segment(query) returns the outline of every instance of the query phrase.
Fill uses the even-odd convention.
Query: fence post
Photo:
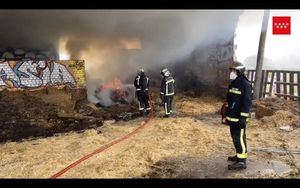
[[[281,78],[281,73],[278,71],[276,74],[276,93],[279,94],[280,94],[281,88],[281,84],[277,82],[280,82]]]
[[[264,55],[265,42],[266,38],[268,22],[269,18],[270,10],[265,10],[264,12],[263,21],[262,25],[260,38],[258,51],[256,68],[256,72],[254,88],[254,99],[257,99],[261,97],[261,89],[262,75],[262,71]]]
[[[271,80],[269,92],[270,98],[272,96],[273,86],[274,85],[273,82],[274,84],[274,80],[275,72],[273,71],[271,71]]]
[[[290,76],[289,82],[291,83],[290,88],[290,95],[294,96],[294,72],[293,74],[291,71]],[[295,98],[291,98],[292,100]]]
[[[300,84],[299,86],[300,82],[300,73],[298,73],[297,76],[297,81],[298,85],[297,90],[297,95],[300,96]],[[300,101],[300,99],[298,98],[299,103]]]
[[[262,70],[261,79],[259,91],[259,98],[262,98],[264,95],[264,83],[265,75],[266,71],[264,70]]]
[[[283,84],[284,90],[284,95],[288,95],[287,94],[287,86],[286,81],[287,73],[285,72],[283,72],[283,78],[284,86]],[[288,99],[286,98],[288,97],[284,96],[284,99]]]

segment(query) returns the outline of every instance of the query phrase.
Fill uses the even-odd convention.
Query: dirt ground
[[[92,128],[96,128],[102,126],[104,120],[110,119],[121,120],[124,112],[130,113],[131,116],[138,111],[136,108],[129,105],[119,105],[112,108],[98,108],[95,106],[89,106],[86,95],[86,89],[80,89],[72,90],[65,87],[49,87],[33,91],[26,90],[10,91],[5,90],[0,92],[0,120],[1,124],[0,129],[0,142],[13,141],[20,141],[24,139],[34,139],[38,137],[45,137],[52,136],[58,133],[63,133],[71,131],[80,131]]]
[[[247,141],[249,148],[248,170],[230,173],[227,169],[227,156],[235,153],[233,147],[228,127],[220,123],[219,110],[222,104],[222,100],[208,95],[195,98],[177,95],[174,102],[174,108],[175,116],[166,120],[160,117],[163,113],[162,107],[157,107],[156,117],[151,120],[146,127],[131,138],[112,147],[108,150],[98,154],[80,164],[64,174],[61,178],[282,178],[299,178],[300,154],[291,154],[260,151],[254,148],[271,148],[282,149],[286,147],[289,151],[299,150],[300,142],[299,115],[297,111],[299,104],[294,102],[287,107],[277,109],[273,108],[280,100],[272,100],[273,105],[263,101],[255,101],[254,110],[256,114],[260,114],[260,106],[273,112],[250,121],[247,131]],[[129,121],[104,121],[103,126],[86,130],[81,132],[71,132],[56,134],[50,137],[18,142],[8,142],[0,144],[0,178],[48,178],[73,162],[106,144],[129,133],[139,126],[144,119],[139,118]],[[283,126],[290,126],[293,130],[286,131],[279,128]],[[289,169],[284,172],[279,171],[285,168]]]

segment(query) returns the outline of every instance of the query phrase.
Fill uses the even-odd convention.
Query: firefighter
[[[253,96],[252,91],[252,87],[249,81],[245,75],[245,67],[242,63],[238,62],[233,62],[230,66],[230,78],[231,82],[229,86],[227,95],[226,114],[226,120],[229,126],[232,139],[236,151],[236,155],[228,157],[228,161],[235,162],[227,166],[229,170],[240,170],[248,168],[246,164],[247,156],[246,130],[246,124],[248,121],[250,116],[250,112],[252,105],[252,100]]]
[[[136,95],[138,100],[139,106],[140,115],[143,116],[148,115],[151,109],[149,102],[149,96],[148,92],[149,88],[149,78],[147,77],[143,68],[140,68],[138,71],[137,76],[136,76],[134,81],[134,85],[136,89]]]
[[[175,93],[175,81],[171,75],[170,74],[169,70],[166,68],[165,68],[161,70],[162,79],[161,84],[161,90],[160,97],[164,105],[165,113],[164,118],[168,118],[172,113],[172,107],[173,97]]]

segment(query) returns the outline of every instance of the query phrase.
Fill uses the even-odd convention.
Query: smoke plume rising
[[[67,53],[71,59],[82,59],[86,61],[87,84],[88,93],[91,95],[101,82],[109,81],[116,77],[124,81],[132,78],[138,68],[143,66],[146,71],[156,67],[160,67],[187,57],[191,54],[195,48],[204,48],[210,44],[217,44],[231,39],[234,35],[235,29],[239,16],[243,11],[235,10],[0,10],[0,17],[1,25],[0,46],[2,51],[7,47],[29,49],[33,48],[42,49],[56,49],[60,55]],[[62,52],[61,45],[62,41],[66,41],[64,47],[66,52]]]

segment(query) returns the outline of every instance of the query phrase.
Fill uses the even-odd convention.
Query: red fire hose
[[[114,145],[123,141],[129,138],[145,127],[148,122],[152,119],[154,115],[153,110],[152,97],[150,94],[150,103],[151,109],[150,116],[144,121],[140,124],[140,126],[133,131],[123,137],[120,138],[99,148],[98,149],[74,162],[62,170],[55,174],[50,177],[50,178],[54,179],[59,177],[82,162],[97,154],[102,152],[108,149]]]

